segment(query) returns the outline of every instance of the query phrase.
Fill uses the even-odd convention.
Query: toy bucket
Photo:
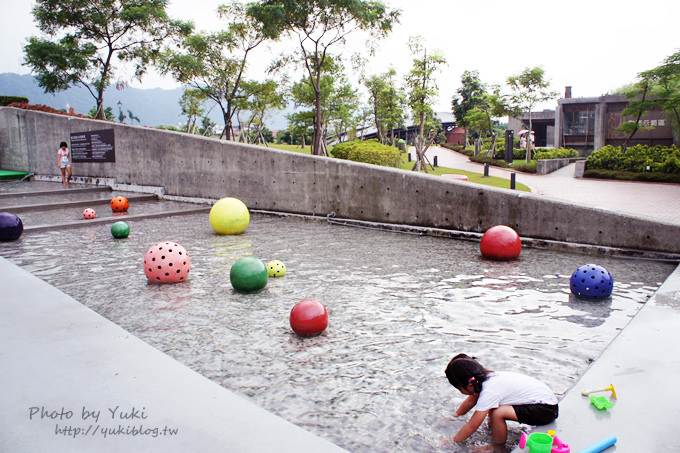
[[[530,453],[551,453],[552,448],[553,444],[553,437],[545,433],[538,432],[534,432],[527,436],[526,433],[523,433],[520,439],[519,447],[523,448],[528,445]]]

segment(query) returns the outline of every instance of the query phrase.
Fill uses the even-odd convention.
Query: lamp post
[[[117,103],[117,105],[119,109],[119,122],[123,123],[125,118],[122,111],[122,102],[119,100]]]

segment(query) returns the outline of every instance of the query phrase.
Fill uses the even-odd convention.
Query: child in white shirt
[[[474,412],[470,419],[452,439],[456,442],[463,441],[476,431],[488,414],[494,448],[503,448],[507,439],[507,430],[506,419],[529,425],[546,425],[558,417],[558,402],[556,396],[545,384],[530,376],[509,372],[494,372],[483,367],[474,359],[464,354],[459,354],[450,361],[445,372],[450,383],[467,397],[455,412],[455,416],[461,416],[474,408]]]

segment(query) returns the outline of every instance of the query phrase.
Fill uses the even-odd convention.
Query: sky
[[[553,89],[562,97],[566,86],[572,86],[572,97],[594,97],[609,93],[634,81],[638,73],[658,66],[668,56],[680,50],[680,35],[677,28],[677,19],[680,15],[680,0],[618,0],[527,0],[520,2],[501,0],[382,0],[389,8],[401,10],[400,21],[387,38],[378,43],[378,51],[371,57],[365,49],[366,35],[353,34],[345,46],[335,48],[348,57],[356,52],[369,59],[365,70],[368,75],[385,73],[392,65],[401,81],[413,64],[407,45],[410,36],[422,36],[424,46],[443,55],[447,62],[435,76],[440,91],[435,111],[450,111],[452,97],[460,86],[460,78],[464,71],[478,70],[482,83],[504,85],[508,77],[522,72],[525,68],[541,66]],[[35,2],[31,0],[0,0],[5,19],[0,30],[0,72],[29,73],[29,69],[21,64],[23,48],[30,36],[39,36],[40,32],[34,24],[31,10]],[[214,31],[224,25],[216,16],[217,7],[224,0],[169,0],[168,13],[171,17],[193,21],[197,30]],[[282,51],[295,49],[295,43],[282,43],[256,49],[250,64],[250,78],[262,78],[268,63]],[[139,83],[135,82],[130,85],[142,88],[175,88],[179,84],[151,73]],[[557,101],[551,101],[538,108],[553,108]]]

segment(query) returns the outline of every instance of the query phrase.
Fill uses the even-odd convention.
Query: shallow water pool
[[[339,226],[296,219],[254,214],[244,235],[218,237],[209,226],[207,214],[132,221],[128,239],[114,240],[107,225],[25,234],[16,242],[0,244],[0,253],[167,354],[227,388],[251,397],[255,403],[353,452],[428,451],[468,451],[491,440],[488,428],[481,428],[466,444],[444,447],[441,442],[454,434],[466,420],[448,418],[465,397],[449,385],[442,371],[452,356],[461,351],[477,357],[487,368],[528,373],[548,383],[555,392],[562,395],[674,269],[675,264],[580,255],[525,248],[518,261],[498,262],[481,259],[478,243]],[[185,283],[160,285],[147,282],[141,265],[148,247],[165,239],[181,243],[192,256],[192,269]],[[275,258],[287,264],[287,276],[269,280],[267,287],[254,295],[234,292],[229,283],[229,269],[235,260],[250,253],[266,262]],[[590,261],[608,268],[616,281],[612,297],[602,301],[583,301],[570,295],[569,278],[574,269]],[[327,305],[330,322],[325,334],[310,338],[297,337],[288,326],[288,315],[295,302],[311,297]],[[517,442],[523,426],[511,423],[510,444]]]

